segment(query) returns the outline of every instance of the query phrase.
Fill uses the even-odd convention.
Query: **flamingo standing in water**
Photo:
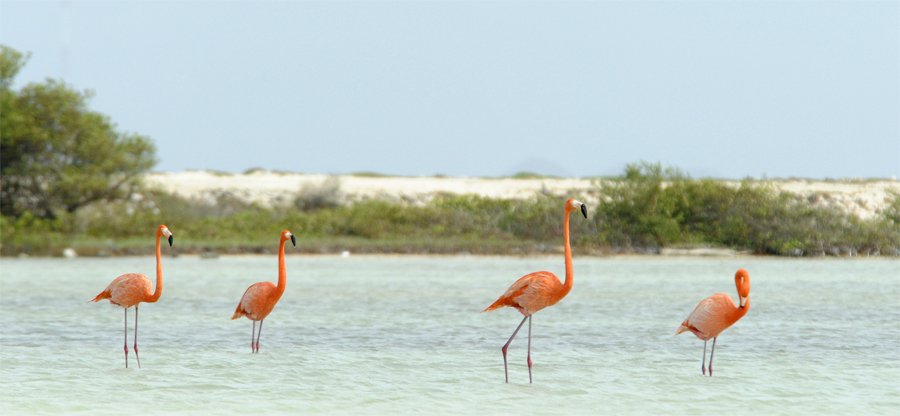
[[[727,294],[718,293],[703,300],[680,326],[675,335],[690,331],[700,339],[704,341],[704,354],[701,368],[704,375],[706,374],[706,348],[708,339],[713,338],[713,344],[708,368],[710,378],[713,373],[712,364],[716,339],[720,333],[735,323],[746,314],[749,308],[749,300],[750,282],[748,272],[740,268],[735,275],[735,282],[740,300],[740,305],[735,304],[734,300]]]
[[[233,315],[232,320],[245,316],[253,321],[253,326],[251,334],[251,347],[252,353],[258,353],[259,347],[259,335],[261,331],[263,321],[271,312],[285,290],[286,280],[286,272],[284,256],[285,241],[290,240],[295,247],[297,242],[290,231],[283,230],[280,237],[279,254],[279,274],[277,286],[271,282],[267,281],[256,283],[250,286],[245,292]],[[260,322],[259,332],[256,331],[256,321]]]
[[[103,299],[109,299],[111,303],[123,307],[125,312],[125,342],[124,346],[125,358],[125,367],[128,368],[127,327],[127,309],[134,305],[135,309],[135,331],[133,349],[140,369],[137,343],[138,307],[140,302],[154,303],[158,301],[161,295],[163,283],[160,242],[161,237],[166,236],[171,247],[173,243],[173,235],[165,225],[160,225],[157,230],[156,247],[156,260],[157,266],[155,291],[151,293],[151,280],[143,274],[133,273],[128,273],[115,278],[106,289],[89,302],[97,302]]]
[[[578,210],[587,218],[587,210],[585,204],[573,199],[568,199],[565,204],[565,214],[564,228],[566,280],[563,285],[555,274],[545,271],[535,272],[522,277],[518,280],[496,301],[482,312],[492,311],[507,306],[514,307],[525,316],[508,341],[502,348],[506,381],[508,383],[507,349],[510,344],[524,323],[527,318],[529,322],[529,333],[527,361],[529,372],[529,382],[532,383],[532,361],[530,356],[531,336],[531,316],[539,310],[555,304],[568,294],[573,285],[573,272],[571,250],[569,239],[569,215],[571,211]]]

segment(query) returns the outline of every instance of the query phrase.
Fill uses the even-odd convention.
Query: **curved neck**
[[[162,236],[161,234],[158,234],[156,244],[156,261],[157,265],[156,270],[156,287],[154,293],[144,302],[152,303],[158,301],[161,295],[163,284],[163,279],[161,261],[161,249],[160,240]]]
[[[565,216],[564,227],[565,251],[565,275],[564,290],[566,294],[572,288],[574,276],[573,270],[571,250],[569,234],[569,219],[571,210],[566,210]]]
[[[284,250],[286,239],[282,238],[280,243],[279,250],[278,264],[279,270],[278,281],[276,289],[274,296],[278,299],[283,293],[285,289],[286,283],[286,271],[284,254]]]
[[[731,311],[729,319],[733,323],[737,321],[741,318],[747,313],[749,309],[750,303],[749,298],[746,303],[744,308],[741,308],[739,304],[734,306],[734,309]]]

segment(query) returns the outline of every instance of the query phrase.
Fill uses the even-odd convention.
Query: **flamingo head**
[[[746,307],[747,303],[749,297],[750,285],[749,275],[747,271],[743,269],[739,269],[735,275],[735,281],[738,292],[740,299],[740,307],[742,308]]]
[[[286,230],[282,231],[281,236],[282,242],[289,240],[291,241],[294,246],[296,246],[296,241],[295,237],[290,231]]]
[[[166,225],[160,225],[158,228],[157,233],[158,237],[163,236],[167,237],[168,242],[171,247],[173,244],[173,235]]]
[[[587,209],[585,204],[581,202],[574,199],[568,199],[565,208],[567,213],[574,210],[580,210],[584,217],[587,218]]]

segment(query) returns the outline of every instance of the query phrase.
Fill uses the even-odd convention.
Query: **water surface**
[[[229,320],[244,290],[253,282],[277,279],[275,256],[228,256],[213,260],[187,256],[163,259],[166,285],[159,303],[140,306],[139,345],[143,369],[124,368],[122,309],[109,304],[85,303],[124,272],[154,273],[154,258],[2,259],[0,303],[0,399],[3,414],[217,413],[490,414],[895,414],[900,405],[900,260],[808,260],[746,257],[731,259],[677,259],[650,257],[575,258],[575,288],[561,303],[535,314],[533,332],[534,385],[528,385],[525,331],[510,345],[510,384],[504,384],[500,348],[522,318],[513,308],[481,314],[518,276],[545,269],[563,276],[563,260],[557,256],[528,258],[461,256],[296,256],[287,257],[288,281],[285,294],[263,326],[260,355],[250,355],[250,320]],[[700,300],[719,291],[737,297],[732,276],[739,267],[749,270],[752,283],[749,314],[718,338],[713,379],[699,375],[703,343],[688,333],[673,337],[676,328]],[[129,314],[129,349],[133,334],[133,308]]]

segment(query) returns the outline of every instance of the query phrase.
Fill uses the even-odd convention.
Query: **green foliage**
[[[866,221],[833,208],[820,208],[809,205],[795,195],[785,192],[779,193],[766,184],[745,180],[738,186],[711,180],[695,180],[673,168],[662,169],[661,165],[644,163],[640,165],[629,165],[623,177],[604,186],[600,193],[601,202],[595,220],[600,231],[594,240],[597,244],[639,249],[653,249],[673,245],[709,245],[739,248],[759,254],[812,255],[867,252],[884,253],[900,248],[900,222],[890,219],[896,212],[889,209],[884,218]]]
[[[84,255],[100,251],[123,253],[152,253],[152,231],[160,224],[167,224],[177,237],[176,252],[199,252],[214,250],[227,253],[272,252],[280,230],[290,229],[298,237],[298,250],[317,252],[349,249],[360,252],[514,253],[531,252],[559,252],[563,246],[563,198],[543,194],[527,200],[504,200],[471,195],[439,195],[426,204],[369,200],[304,209],[293,207],[267,208],[245,202],[225,191],[208,200],[190,200],[159,191],[144,190],[129,199],[100,201],[52,220],[39,218],[27,212],[18,218],[4,216],[0,222],[3,254],[58,254],[62,248],[71,245]],[[791,193],[779,193],[768,184],[748,180],[738,183],[693,179],[675,169],[645,163],[629,166],[622,177],[598,183],[600,203],[588,207],[588,220],[573,212],[570,224],[573,247],[578,251],[652,252],[665,246],[708,246],[731,247],[760,254],[801,255],[900,254],[900,197],[877,219],[864,221],[835,209],[819,208]]]
[[[0,57],[0,68],[4,68],[2,111],[0,115],[0,160],[2,167],[0,207],[4,215],[18,217],[29,211],[36,217],[53,219],[65,212],[71,213],[92,201],[125,197],[136,178],[155,164],[155,148],[149,137],[119,132],[106,116],[88,109],[87,103],[91,96],[89,91],[79,92],[60,81],[49,79],[43,83],[30,83],[17,92],[9,89],[13,76],[24,63],[21,54],[3,45]]]
[[[606,243],[614,245],[646,247],[658,247],[682,240],[682,231],[679,225],[682,213],[677,210],[677,198],[671,198],[672,192],[665,192],[664,181],[682,181],[686,178],[681,172],[674,168],[663,169],[660,164],[649,164],[644,161],[641,165],[631,164],[627,165],[623,179],[601,189],[601,202],[599,206],[597,219],[602,221],[598,225],[605,235]]]
[[[540,174],[538,173],[526,171],[515,173],[515,174],[509,177],[513,179],[558,179],[559,177],[557,176]]]
[[[388,177],[389,175],[371,171],[362,171],[360,172],[355,172],[350,174],[351,176],[367,178],[377,178]]]
[[[20,52],[8,47],[4,45],[0,45],[0,86],[4,91],[8,91],[14,79],[18,72],[27,62],[30,55],[24,55]]]
[[[892,199],[890,204],[884,213],[886,220],[890,221],[894,225],[900,225],[900,193],[891,192]]]

